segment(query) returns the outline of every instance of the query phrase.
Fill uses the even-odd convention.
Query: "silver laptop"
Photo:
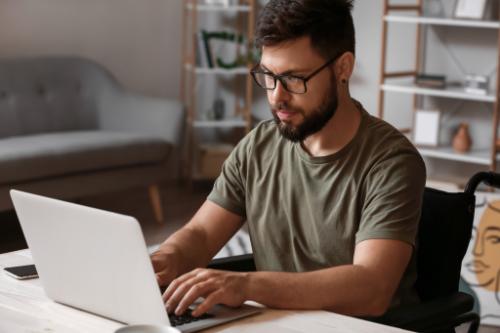
[[[169,320],[156,279],[139,223],[132,217],[113,213],[15,190],[11,190],[10,194],[44,289],[48,297],[55,301],[127,324],[139,324],[174,325],[183,332],[193,332],[260,312],[258,308],[245,305],[237,309],[220,306],[215,306],[204,319],[177,325],[176,319]]]

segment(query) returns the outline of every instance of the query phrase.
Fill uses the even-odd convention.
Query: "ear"
[[[345,52],[338,58],[336,64],[335,68],[335,72],[337,79],[337,80],[341,81],[344,80],[349,81],[353,71],[355,62],[355,57],[353,53],[351,52]]]

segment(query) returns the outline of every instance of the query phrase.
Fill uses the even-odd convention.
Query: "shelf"
[[[382,85],[382,90],[386,91],[395,92],[414,94],[431,96],[457,99],[488,102],[494,103],[496,99],[494,95],[483,95],[477,94],[467,93],[460,87],[450,87],[443,89],[439,89],[427,88],[419,87],[412,83],[388,84],[387,83]]]
[[[422,156],[442,159],[455,161],[466,162],[474,164],[484,165],[489,166],[491,163],[491,151],[487,149],[481,149],[473,150],[467,153],[461,154],[462,153],[457,153],[450,147],[446,147],[428,148],[416,147]]]
[[[235,12],[249,12],[251,11],[251,7],[247,5],[227,5],[229,6],[222,5],[218,5],[198,4],[200,5],[196,5],[196,10],[199,11],[217,11],[226,12],[230,11]],[[187,4],[186,8],[189,10],[193,10],[194,9],[192,4]]]
[[[231,69],[217,68],[196,67],[195,69],[195,73],[197,74],[218,75],[248,75],[249,71],[247,67],[239,67]],[[192,71],[193,67],[189,64],[185,64],[185,68],[190,71]]]
[[[227,120],[197,120],[193,122],[193,126],[197,128],[232,128],[239,127],[243,128],[247,126],[247,122],[241,119],[229,119]]]
[[[407,23],[427,25],[438,25],[447,26],[464,27],[479,28],[500,29],[500,21],[491,21],[469,20],[465,20],[445,18],[419,17],[402,16],[392,15],[384,16],[384,20],[388,22]]]

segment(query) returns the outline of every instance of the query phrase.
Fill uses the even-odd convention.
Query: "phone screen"
[[[23,266],[18,266],[8,267],[4,268],[7,274],[12,276],[18,279],[24,279],[37,278],[38,274],[35,265],[21,265]]]

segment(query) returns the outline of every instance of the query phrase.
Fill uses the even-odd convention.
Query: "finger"
[[[167,311],[170,312],[177,308],[178,304],[187,292],[196,284],[204,280],[205,278],[203,277],[195,276],[179,285],[169,298],[166,299]]]
[[[204,271],[200,269],[196,269],[183,275],[173,280],[168,287],[163,296],[163,301],[166,302],[171,298],[173,293],[184,283],[190,279],[199,275]]]
[[[200,316],[211,309],[214,306],[219,303],[221,303],[222,295],[222,294],[219,290],[208,295],[202,303],[200,303],[192,313],[192,315],[196,317]]]
[[[175,311],[175,315],[180,315],[184,313],[188,307],[196,301],[200,297],[204,297],[207,295],[218,289],[217,288],[214,282],[209,280],[209,281],[200,282],[192,286],[189,290],[184,296],[179,303]]]
[[[186,276],[183,275],[183,276],[173,279],[170,284],[169,284],[162,297],[163,297],[164,304],[165,303],[169,300],[177,289],[186,281],[187,281]]]
[[[187,279],[191,278],[191,277],[190,273],[187,273],[173,280],[170,284],[165,291],[163,295],[163,300],[165,304],[172,296],[172,295]]]

